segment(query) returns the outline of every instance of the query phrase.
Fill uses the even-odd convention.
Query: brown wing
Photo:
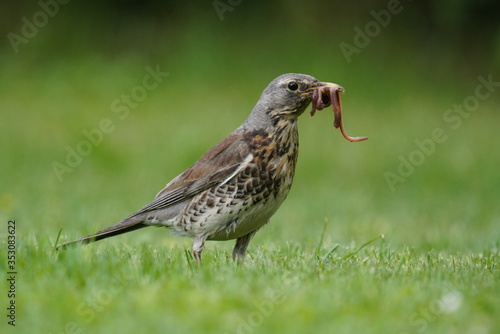
[[[251,155],[248,144],[244,142],[241,135],[231,134],[201,157],[195,164],[174,179],[162,190],[158,193],[153,201],[131,216],[131,217],[155,210],[163,209],[184,201],[220,183],[227,182],[228,178],[234,177],[243,166],[250,161]]]
[[[148,212],[165,209],[187,200],[208,189],[222,183],[227,182],[252,160],[253,157],[248,146],[240,135],[235,134],[231,134],[204,155],[192,166],[174,179],[161,191],[157,195],[154,200],[135,213],[114,225],[87,236],[81,238],[77,240],[58,245],[57,247],[64,247],[73,243],[85,243],[99,240],[131,231],[148,226],[143,223],[147,216]],[[177,213],[171,212],[174,217]],[[179,209],[173,208],[174,211]]]

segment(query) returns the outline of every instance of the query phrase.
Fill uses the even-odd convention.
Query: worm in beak
[[[318,87],[313,89],[311,93],[312,107],[310,113],[313,117],[316,111],[317,110],[321,110],[331,105],[334,113],[334,129],[340,128],[341,132],[345,139],[349,141],[354,142],[362,141],[368,139],[368,137],[352,137],[347,134],[344,128],[342,120],[342,111],[340,94],[344,92],[344,88],[340,85],[324,82]]]

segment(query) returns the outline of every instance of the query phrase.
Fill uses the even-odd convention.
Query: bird
[[[244,122],[224,139],[212,148],[190,167],[167,184],[150,203],[131,215],[111,226],[76,240],[60,244],[56,248],[64,248],[71,244],[85,244],[151,226],[160,226],[170,228],[173,235],[193,237],[192,254],[196,262],[201,262],[201,255],[206,241],[236,240],[231,257],[236,261],[243,261],[251,239],[272,217],[288,195],[293,181],[299,149],[298,118],[306,109],[313,99],[313,91],[316,99],[321,98],[322,102],[317,104],[323,106],[330,104],[329,95],[322,92],[335,91],[344,91],[342,87],[333,83],[320,81],[310,75],[294,73],[288,73],[279,76],[270,82]]]

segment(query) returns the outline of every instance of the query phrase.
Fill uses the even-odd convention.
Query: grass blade
[[[59,240],[62,233],[63,228],[60,228],[60,229],[57,235],[55,242],[53,246],[53,250],[56,251],[57,251],[57,245],[59,244]]]
[[[356,250],[353,252],[346,254],[343,258],[343,260],[346,260],[351,258],[357,254],[360,251],[367,246],[379,239],[384,238],[384,235],[382,234],[379,235],[369,240],[362,245]]]

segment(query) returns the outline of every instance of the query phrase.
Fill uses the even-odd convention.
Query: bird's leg
[[[194,259],[198,262],[196,263],[201,263],[201,251],[193,250],[193,255]]]
[[[255,230],[237,239],[232,253],[232,257],[234,261],[243,262],[245,258],[246,254],[246,250],[250,242],[250,241],[257,231],[258,230]]]
[[[206,240],[206,236],[198,236],[200,237],[196,237],[193,242],[192,249],[194,259],[199,263],[201,263],[201,252],[203,251],[204,247],[204,243]]]

